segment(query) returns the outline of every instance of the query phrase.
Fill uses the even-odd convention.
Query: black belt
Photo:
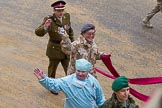
[[[60,44],[61,41],[59,40],[51,40],[49,41],[57,44]]]

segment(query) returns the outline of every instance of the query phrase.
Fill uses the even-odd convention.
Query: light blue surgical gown
[[[39,80],[40,84],[44,86],[46,89],[54,91],[62,91],[64,92],[66,96],[64,106],[64,108],[96,108],[97,105],[98,107],[99,108],[105,102],[105,98],[101,87],[97,79],[95,78],[90,74],[88,74],[87,78],[84,80],[78,80],[75,73],[71,75],[70,75],[60,78],[55,79],[47,77],[47,76],[43,79]]]

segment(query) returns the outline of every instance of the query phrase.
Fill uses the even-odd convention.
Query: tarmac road
[[[153,17],[151,21],[154,26],[154,28],[153,29],[149,29],[141,26],[141,21],[147,13],[148,11],[149,13],[154,6],[155,6],[156,2],[155,0],[144,1],[138,0],[129,1],[127,0],[105,0],[97,1],[92,0],[84,1],[68,0],[71,2],[78,5],[80,4],[82,8],[86,8],[88,11],[89,12],[85,14],[91,15],[91,17],[97,21],[98,21],[98,23],[106,28],[116,32],[125,32],[128,34],[129,34],[131,41],[138,46],[147,48],[145,49],[147,50],[152,49],[158,51],[160,50],[161,53],[162,37],[162,17],[161,12],[160,12]]]
[[[92,23],[96,25],[96,41],[100,50],[112,54],[111,58],[114,66],[121,75],[124,75],[130,78],[139,77],[145,77],[162,76],[162,16],[161,12],[154,16],[151,22],[154,26],[153,30],[141,26],[141,19],[155,6],[156,2],[155,0],[81,0],[66,0],[68,4],[66,10],[71,13],[72,26],[74,29],[76,39],[79,36],[82,25],[86,23]],[[52,9],[50,6],[53,0],[16,0],[12,1],[8,0],[0,0],[0,5],[0,43],[0,108],[57,108],[62,108],[64,96],[61,92],[58,97],[52,95],[39,85],[32,72],[35,67],[40,67],[47,73],[48,60],[45,55],[46,45],[48,40],[48,36],[41,38],[34,35],[34,30],[40,23],[43,17],[52,13]],[[112,92],[111,89],[111,84],[112,80],[98,74],[100,82],[103,88],[106,98],[110,97]],[[161,83],[156,85],[145,86],[131,85],[131,86],[140,92],[148,95],[150,91],[158,87],[162,87]],[[108,72],[103,64],[100,60],[96,66],[103,70]],[[59,66],[57,77],[62,77],[64,74],[62,67]],[[137,98],[137,103],[142,104]]]

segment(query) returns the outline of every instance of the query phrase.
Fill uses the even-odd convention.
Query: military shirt
[[[105,103],[100,107],[103,108],[139,108],[139,106],[135,104],[135,101],[129,96],[127,100],[123,102],[120,102],[118,101],[115,93],[113,93],[111,98],[105,101]]]
[[[61,47],[60,43],[62,39],[61,36],[58,31],[59,31],[59,28],[62,27],[65,29],[67,34],[68,34],[71,41],[74,41],[73,32],[73,28],[72,30],[70,19],[70,15],[69,13],[65,13],[62,18],[62,21],[59,20],[55,15],[55,14],[47,16],[48,17],[45,17],[41,25],[37,28],[36,27],[35,33],[37,36],[42,37],[47,33],[49,34],[49,39],[47,47],[46,55],[49,57],[61,59],[66,55],[61,51]],[[47,19],[52,19],[52,22],[50,26],[47,30],[44,28],[44,24]]]
[[[77,59],[84,58],[90,62],[92,65],[90,74],[91,73],[93,76],[94,70],[93,68],[96,63],[96,60],[100,60],[101,56],[105,53],[101,52],[100,51],[99,53],[98,48],[94,40],[93,41],[91,44],[88,43],[83,36],[80,36],[78,39],[73,42],[72,41],[71,50],[70,61],[68,69],[68,73],[70,74],[75,72],[75,62]]]

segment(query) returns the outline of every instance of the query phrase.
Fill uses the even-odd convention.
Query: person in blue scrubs
[[[76,72],[73,74],[61,78],[53,79],[55,78],[50,78],[44,74],[42,70],[37,68],[35,69],[34,70],[34,74],[38,79],[40,84],[50,91],[54,91],[56,92],[63,91],[64,94],[65,92],[66,97],[65,99],[64,108],[96,108],[96,107],[100,108],[103,104],[105,101],[105,97],[102,89],[97,79],[90,74],[89,72],[91,68],[91,63],[84,59],[78,59],[75,64]]]

